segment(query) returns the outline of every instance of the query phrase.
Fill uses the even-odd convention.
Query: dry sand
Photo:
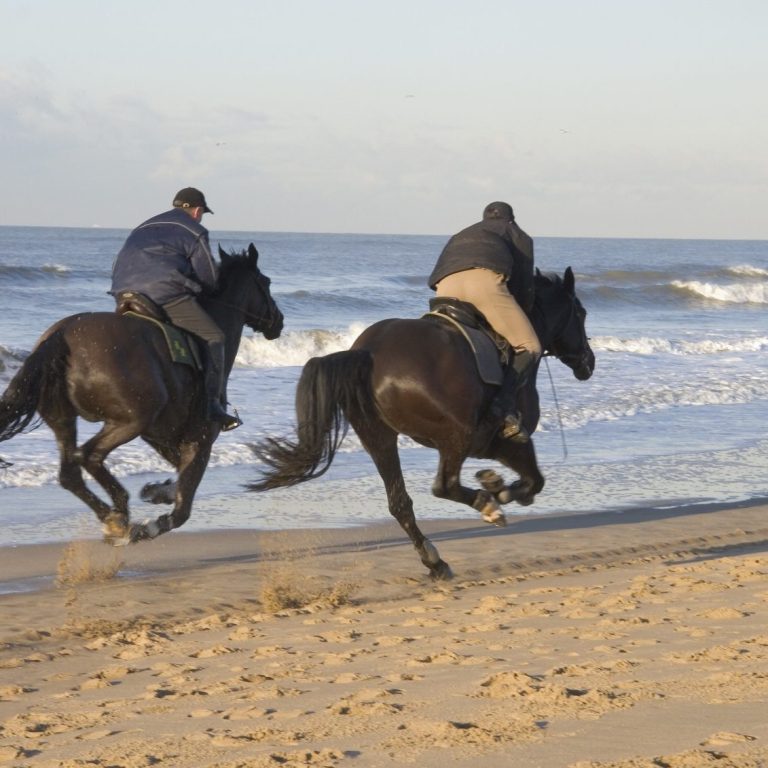
[[[210,534],[173,533],[149,543],[116,550],[96,541],[1,550],[0,588],[29,590],[0,596],[0,766],[259,768],[269,766],[514,766],[518,768],[768,767],[768,505],[754,504],[729,508],[692,508],[574,516],[525,517],[500,530],[472,521],[423,523],[457,577],[449,583],[432,583],[395,523],[363,529],[268,533],[245,531]]]

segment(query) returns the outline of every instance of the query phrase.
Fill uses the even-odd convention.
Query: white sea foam
[[[354,323],[344,331],[315,330],[283,333],[280,338],[268,342],[263,336],[255,334],[251,337],[243,337],[235,363],[241,366],[270,368],[288,366],[303,366],[309,358],[328,354],[348,349],[365,327],[362,323]]]
[[[721,285],[696,281],[684,281],[676,280],[672,282],[672,286],[679,289],[707,299],[728,303],[749,304],[747,303],[761,304],[768,303],[768,283],[737,284]]]
[[[740,353],[757,352],[768,350],[768,336],[731,339],[708,339],[697,341],[673,341],[668,339],[643,337],[635,339],[624,339],[614,336],[601,336],[591,339],[591,346],[595,352],[622,352],[639,355],[653,355],[661,353],[676,355],[702,355],[728,353]]]
[[[768,378],[743,376],[736,379],[722,379],[713,374],[707,374],[687,382],[684,377],[666,379],[658,381],[652,379],[611,389],[591,385],[596,391],[592,392],[589,399],[579,404],[562,404],[559,415],[565,429],[579,429],[590,423],[630,420],[640,414],[651,414],[684,407],[734,405],[768,400]],[[544,431],[557,428],[556,415],[549,407],[543,407],[541,425]]]
[[[47,264],[42,265],[41,269],[46,272],[51,272],[63,274],[72,272],[71,268],[65,265],[59,264]]]

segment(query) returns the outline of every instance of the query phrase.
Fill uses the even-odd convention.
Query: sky
[[[768,4],[763,0],[453,0],[231,0],[203,1],[0,0],[0,225],[131,227],[169,208],[175,191],[188,185],[202,188],[215,215],[203,219],[209,230],[450,234],[478,220],[488,201],[510,202],[521,226],[533,236],[768,239]]]

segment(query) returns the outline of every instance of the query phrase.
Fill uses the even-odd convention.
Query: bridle
[[[584,324],[578,319],[577,312],[578,299],[575,295],[571,295],[569,310],[559,329],[552,334],[555,340],[570,325],[575,317],[578,322],[578,327],[582,337],[581,342],[584,349],[589,347],[590,337],[586,335]],[[568,361],[576,361],[576,363],[581,363],[585,361],[587,356],[587,352],[575,353],[559,353],[554,349],[549,349],[542,352],[542,357],[555,357],[568,365]],[[543,312],[540,308],[540,312],[543,316]]]
[[[242,312],[245,319],[245,324],[252,328],[262,328],[271,326],[274,321],[274,313],[272,309],[274,302],[262,281],[258,277],[264,277],[260,272],[256,279],[256,285],[261,295],[263,310],[261,314],[257,315],[244,309],[239,305],[221,299],[214,296],[207,299],[211,304],[215,304]]]

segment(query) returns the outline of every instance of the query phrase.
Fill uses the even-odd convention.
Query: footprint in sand
[[[749,735],[730,732],[718,732],[708,737],[705,741],[701,742],[701,746],[723,746],[735,743],[756,741],[757,737]]]
[[[363,689],[341,699],[337,702],[328,706],[328,710],[334,715],[355,716],[375,716],[400,713],[404,708],[403,704],[390,701],[391,697],[400,696],[404,692],[400,689],[393,688],[391,689]]]
[[[706,619],[721,620],[740,619],[752,615],[750,612],[745,611],[730,607],[719,607],[696,614],[697,617]]]
[[[25,693],[31,693],[37,690],[33,688],[16,685],[9,685],[0,687],[0,702],[7,701],[12,701],[16,700]]]
[[[237,652],[237,650],[223,645],[217,645],[211,647],[202,649],[199,651],[189,654],[190,658],[206,659]]]

